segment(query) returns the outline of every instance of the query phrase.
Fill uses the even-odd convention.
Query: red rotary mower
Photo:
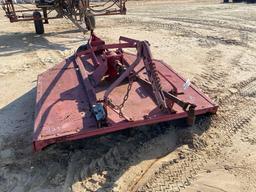
[[[196,115],[208,113],[216,113],[218,106],[202,93],[193,85],[188,86],[184,89],[185,80],[179,75],[168,65],[161,61],[152,59],[149,43],[146,41],[140,41],[120,36],[119,43],[115,44],[105,44],[105,42],[92,33],[90,38],[87,44],[80,47],[75,54],[54,67],[39,75],[38,79],[37,90],[36,108],[33,141],[35,151],[39,151],[48,145],[54,143],[85,138],[121,130],[129,128],[182,118],[187,118],[189,124],[193,124]],[[123,51],[128,48],[136,50],[138,54],[133,54]]]

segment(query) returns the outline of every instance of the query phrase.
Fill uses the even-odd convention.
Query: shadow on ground
[[[3,33],[0,37],[0,57],[3,56],[7,56],[14,55],[18,53],[23,53],[38,50],[40,49],[55,50],[63,51],[67,49],[67,45],[71,44],[69,43],[74,43],[83,41],[83,39],[78,38],[72,40],[70,33],[77,34],[77,33],[81,34],[82,33],[78,30],[66,30],[68,31],[64,31],[56,33],[54,32],[42,35],[38,35],[33,33],[24,33],[18,32],[14,33]],[[64,38],[63,43],[53,43],[49,41],[46,37],[50,37],[49,36],[53,37],[58,34],[58,38]]]

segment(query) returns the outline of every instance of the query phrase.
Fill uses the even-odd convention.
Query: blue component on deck
[[[105,120],[106,116],[106,115],[103,105],[100,103],[98,103],[94,105],[93,104],[92,109],[97,121],[101,121]]]

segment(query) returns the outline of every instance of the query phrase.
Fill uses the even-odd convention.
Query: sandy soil
[[[119,16],[97,18],[97,34],[108,42],[116,42],[120,35],[149,41],[155,58],[162,59],[168,63],[180,73],[188,78],[218,103],[220,107],[217,116],[206,116],[198,119],[195,125],[190,127],[185,127],[176,123],[168,123],[135,129],[132,134],[122,132],[84,140],[53,145],[39,153],[32,153],[32,137],[36,82],[37,75],[57,63],[70,54],[85,41],[83,35],[66,20],[56,20],[45,28],[46,34],[41,36],[35,35],[32,23],[22,23],[10,24],[0,11],[0,18],[0,170],[0,191],[7,192],[79,191],[175,191],[198,192],[208,191],[212,192],[225,191],[256,191],[256,41],[256,5],[238,4],[220,4],[221,1],[207,0],[201,1],[183,0],[181,1],[171,1],[129,2],[127,16]]]

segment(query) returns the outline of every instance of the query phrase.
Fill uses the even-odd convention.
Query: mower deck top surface
[[[74,140],[112,132],[128,128],[187,117],[187,113],[178,105],[174,104],[173,109],[173,113],[166,114],[160,111],[154,101],[154,96],[147,85],[143,82],[138,81],[134,82],[127,101],[124,106],[123,110],[130,120],[129,122],[115,111],[107,107],[108,121],[109,127],[97,128],[96,121],[90,111],[88,101],[82,81],[78,74],[78,70],[74,62],[80,63],[90,62],[90,59],[84,58],[76,58],[72,55],[71,57],[45,72],[39,75],[38,79],[35,120],[33,137],[34,147],[36,151],[41,149],[49,144],[67,140]],[[179,93],[184,92],[178,96],[178,98],[196,105],[195,112],[196,115],[202,114],[210,112],[212,113],[216,112],[217,107],[211,100],[192,85],[184,91],[183,87],[185,80],[166,64],[161,61],[154,60],[157,70],[163,75],[160,79],[163,87],[170,86],[168,81],[172,82],[177,88]],[[124,82],[113,91],[110,96],[111,100],[117,104],[121,103],[128,85]],[[105,91],[108,87],[108,81],[105,81],[96,88],[96,95],[97,99],[102,99]],[[124,58],[130,63],[135,60],[136,55],[124,53]],[[140,68],[141,63],[136,67]],[[144,73],[141,71],[142,77]]]
[[[73,140],[94,136],[143,125],[147,125],[186,117],[189,124],[193,124],[196,115],[207,113],[215,113],[218,107],[211,100],[192,85],[190,85],[169,66],[161,61],[153,59],[150,49],[150,44],[146,41],[139,41],[125,37],[119,37],[119,44],[105,44],[105,42],[92,33],[90,38],[87,44],[79,47],[76,53],[62,62],[38,76],[34,129],[33,138],[34,150],[38,151],[50,144],[64,141]],[[138,51],[136,55],[124,51],[125,48],[134,48]]]

